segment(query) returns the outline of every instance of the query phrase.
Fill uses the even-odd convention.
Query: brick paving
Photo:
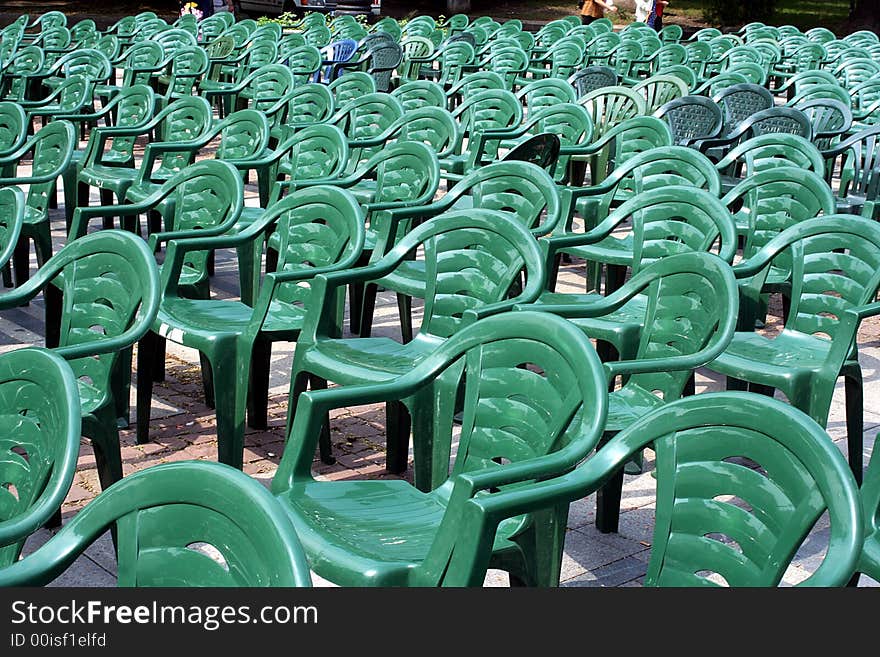
[[[619,534],[601,534],[594,528],[595,506],[593,497],[572,504],[562,574],[562,586],[638,586],[642,582],[650,552],[653,518],[654,480],[650,473],[652,458],[648,450],[645,474],[626,477]],[[159,463],[191,459],[216,460],[215,414],[203,401],[197,351],[167,343],[166,381],[154,384],[150,442],[137,446],[134,433],[134,405],[137,377],[134,373],[131,400],[131,426],[121,431],[123,470],[126,475]],[[397,477],[384,470],[384,405],[373,405],[335,411],[331,417],[331,436],[336,463],[330,466],[315,460],[315,475],[330,480]],[[267,431],[247,431],[243,471],[268,485],[283,453],[287,392],[293,344],[279,343],[274,347]],[[865,463],[880,425],[880,322],[872,320],[863,325],[860,341],[865,381]],[[105,586],[115,584],[115,560],[108,534],[99,539],[54,585]],[[25,308],[0,314],[0,352],[42,342],[40,333],[43,305],[40,297]],[[100,492],[92,447],[83,439],[76,476],[62,509],[64,521],[70,518]],[[827,541],[827,523],[820,522],[783,581],[791,585],[805,578],[816,566]],[[238,290],[232,251],[219,253],[213,285],[217,298],[234,298]],[[396,307],[393,296],[379,294],[374,334],[398,337]],[[836,394],[827,430],[841,448],[845,434],[842,384]],[[583,281],[576,265],[562,269],[559,289],[583,289]],[[64,242],[62,210],[52,210],[56,251]],[[698,372],[697,392],[722,388],[720,382]],[[30,539],[24,552],[33,551],[53,534],[45,528]],[[507,586],[506,574],[491,571],[486,578],[486,586]],[[256,185],[246,185],[247,205],[256,205]],[[861,585],[878,585],[864,576]],[[98,205],[97,194],[93,194],[92,205]],[[767,330],[778,328],[778,319]],[[328,584],[316,578],[316,585]]]

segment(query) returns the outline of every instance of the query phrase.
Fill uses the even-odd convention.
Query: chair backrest
[[[272,107],[282,97],[294,88],[296,83],[294,73],[291,67],[280,64],[268,64],[258,68],[249,74],[242,82],[244,95],[249,101],[251,108],[264,111]]]
[[[506,299],[511,286],[525,271],[525,285],[519,297],[525,302],[534,300],[545,286],[543,260],[537,242],[527,229],[504,213],[480,208],[453,211],[434,218],[413,229],[377,264],[400,263],[410,253],[422,247],[420,259],[424,261],[426,276],[426,293],[423,319],[419,333],[422,339],[448,338],[475,320],[477,309]]]
[[[611,191],[603,196],[600,201],[599,216],[606,214],[616,197],[655,191],[671,185],[688,185],[706,190],[717,196],[721,187],[719,174],[710,160],[700,153],[687,147],[675,145],[650,149],[632,156],[623,163],[616,166],[603,183],[612,187]]]
[[[326,270],[332,267],[343,269],[353,266],[363,250],[365,236],[364,211],[349,190],[328,186],[317,186],[295,191],[271,205],[260,220],[261,225],[271,221],[273,238],[277,240],[278,261],[275,272],[306,272],[316,269]],[[278,283],[272,290],[270,309],[284,308],[290,311],[307,307],[311,290],[310,282],[301,280]],[[268,314],[264,321],[273,321]]]
[[[680,77],[663,74],[656,74],[634,85],[633,90],[643,95],[645,99],[645,113],[652,113],[668,102],[689,95],[689,86]]]
[[[479,142],[477,136],[487,130],[501,129],[514,127],[520,124],[522,119],[522,106],[512,92],[504,90],[487,90],[467,96],[453,114],[460,121],[463,133],[469,134],[469,150],[474,157],[476,149],[470,148]],[[486,159],[493,160],[497,156],[498,142],[491,142],[485,145],[483,155]]]
[[[505,214],[537,236],[549,234],[557,227],[562,219],[562,209],[558,194],[547,172],[537,164],[527,161],[505,160],[483,166],[466,175],[447,192],[444,201],[451,202],[465,196],[472,196],[474,207],[484,208]]]
[[[848,311],[863,306],[873,300],[880,285],[880,227],[873,221],[852,215],[835,214],[799,222],[785,230],[767,243],[750,261],[756,264],[772,260],[780,253],[788,251],[791,258],[791,306],[785,329],[807,334],[818,339],[830,339],[833,345],[823,366],[839,368],[851,353],[857,324],[853,322]],[[766,267],[763,274],[754,277],[750,283],[752,290],[756,290],[767,272]]]
[[[605,171],[596,172],[603,180],[609,171],[622,164],[635,155],[655,148],[673,145],[673,136],[668,124],[661,119],[651,116],[637,116],[617,124],[595,141],[595,146],[601,145],[609,149],[608,165]]]
[[[68,121],[61,120],[51,122],[26,141],[18,152],[23,153],[32,152],[31,176],[42,180],[29,184],[27,195],[27,206],[33,214],[32,221],[39,217],[48,219],[49,202],[56,185],[57,179],[68,167],[77,144],[77,134],[73,124]]]
[[[857,488],[845,460],[820,426],[794,407],[766,396],[739,392],[704,393],[667,404],[635,422],[567,478],[565,488],[572,490],[589,480],[591,487],[644,447],[653,444],[656,451],[657,504],[651,555],[645,580],[646,586],[777,586],[819,516],[827,510],[831,523],[829,547],[816,570],[803,584],[821,586],[844,586],[851,576],[859,556],[862,534]]]
[[[672,132],[674,144],[686,145],[693,140],[711,138],[716,136],[720,133],[723,123],[723,113],[718,104],[711,100],[702,96],[690,95],[669,101],[654,112],[653,116],[664,119],[669,125]]]
[[[211,129],[212,113],[208,101],[201,97],[188,95],[174,101],[158,114],[154,120],[158,124],[159,138],[165,142],[192,142],[205,134]],[[151,173],[160,172],[158,176],[167,179],[173,173],[187,166],[192,158],[191,148],[184,149],[164,152],[159,156],[158,168]]]
[[[97,538],[115,525],[118,545],[118,585],[126,586],[309,586],[311,582],[308,565],[292,524],[281,507],[265,487],[239,471],[221,464],[199,461],[160,464],[128,476],[101,494],[69,521],[50,541],[21,561],[0,571],[2,585],[45,585],[59,575]]]
[[[748,137],[771,133],[785,133],[799,135],[809,139],[812,135],[812,127],[809,119],[804,113],[792,108],[776,106],[755,113],[735,127],[729,136],[744,136]]]
[[[780,166],[761,171],[747,177],[725,196],[722,202],[728,206],[741,205],[736,215],[743,217],[747,226],[743,251],[743,258],[749,258],[774,237],[787,228],[799,222],[816,217],[822,214],[829,215],[834,213],[835,205],[832,191],[819,173],[790,166]],[[786,256],[781,256],[773,264],[781,268]]]
[[[337,126],[326,124],[314,124],[297,131],[281,144],[277,148],[286,152],[283,161],[293,180],[310,180],[335,177],[343,170],[349,159],[348,140]]]
[[[855,134],[839,143],[825,155],[829,161],[826,171],[826,178],[831,184],[831,177],[834,172],[834,159],[841,157],[840,170],[841,178],[838,190],[838,195],[843,196],[850,194],[863,195],[867,198],[872,192],[876,199],[880,182],[877,172],[880,168],[880,126],[872,126]]]
[[[563,103],[575,103],[577,98],[574,88],[564,80],[556,78],[546,78],[529,83],[516,93],[516,97],[525,105],[527,111],[530,115],[547,107]]]
[[[794,166],[821,174],[824,172],[824,161],[820,152],[809,140],[801,136],[783,133],[767,133],[746,140],[728,152],[716,166],[721,172],[730,167],[741,168],[740,175],[746,177],[773,167]]]
[[[330,122],[340,127],[349,140],[364,139],[377,136],[381,134],[403,115],[403,107],[397,99],[386,93],[378,92],[361,96],[351,101],[344,106],[331,118]],[[379,151],[379,147],[360,149],[360,152],[351,154],[352,159],[356,161]]]
[[[607,66],[596,65],[587,67],[576,72],[569,77],[568,81],[572,84],[576,91],[579,98],[584,96],[589,93],[604,87],[611,87],[617,85],[618,81],[618,76],[615,70]]]
[[[0,355],[0,422],[5,428],[0,443],[0,515],[0,570],[17,561],[26,538],[41,527],[61,505],[73,481],[76,469],[81,431],[81,415],[77,385],[70,368],[60,356],[41,348],[24,348]],[[7,190],[0,190],[0,195],[6,196]]]
[[[853,122],[853,116],[849,106],[832,99],[815,99],[797,104],[795,108],[807,115],[812,127],[813,143],[821,150],[828,150],[840,137],[849,133]]]
[[[285,54],[285,60],[288,67],[296,84],[301,84],[307,82],[320,69],[322,62],[322,57],[320,52],[315,46],[305,45],[292,49]]]
[[[18,149],[24,142],[27,136],[27,118],[24,110],[20,104],[9,101],[0,101],[0,156],[4,156]]]
[[[399,100],[405,112],[426,107],[446,108],[447,100],[443,89],[439,84],[426,80],[416,80],[399,85],[391,94]]]
[[[307,124],[327,121],[333,115],[336,105],[332,94],[328,87],[320,84],[307,84],[296,88],[288,95],[287,123],[294,124]]]
[[[388,131],[389,137],[397,140],[421,142],[432,148],[439,158],[447,157],[453,153],[458,146],[460,136],[458,123],[449,111],[436,107],[423,107],[405,112]]]
[[[329,89],[335,100],[336,106],[343,107],[350,102],[367,94],[371,94],[376,93],[376,83],[373,77],[364,72],[358,71],[346,73],[334,80],[329,85]]]
[[[19,240],[25,215],[26,203],[25,196],[18,186],[0,187],[0,266],[5,266],[11,259]]]
[[[627,87],[613,86],[594,90],[579,98],[578,103],[584,105],[590,113],[594,126],[594,137],[600,137],[609,129],[622,121],[645,113],[645,102],[641,95]]]
[[[555,134],[547,132],[537,134],[519,143],[502,158],[501,162],[516,161],[524,161],[535,165],[551,174],[556,170],[561,146],[560,138]]]
[[[70,241],[42,266],[20,289],[28,297],[51,284],[59,288],[64,301],[60,324],[59,347],[54,350],[67,359],[80,384],[91,390],[101,403],[112,394],[110,380],[122,351],[141,338],[151,326],[156,316],[160,297],[157,265],[154,256],[143,239],[126,231],[104,230]]]
[[[712,99],[721,107],[724,113],[724,126],[721,134],[725,134],[742,121],[759,111],[773,107],[775,103],[773,96],[765,87],[750,83],[730,85],[712,95]]]
[[[376,45],[369,50],[369,61],[367,71],[375,80],[377,91],[386,92],[391,92],[391,77],[393,72],[402,61],[403,53],[401,47],[396,43],[390,42]]]

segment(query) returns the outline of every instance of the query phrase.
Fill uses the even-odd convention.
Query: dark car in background
[[[276,16],[286,12],[301,14],[313,11],[325,13],[332,13],[338,11],[348,13],[361,13],[377,15],[381,12],[381,0],[234,0],[234,4],[237,15],[254,17],[265,16]]]

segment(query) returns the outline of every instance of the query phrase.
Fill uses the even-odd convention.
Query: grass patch
[[[768,24],[777,25],[791,24],[804,31],[817,26],[823,26],[835,31],[848,18],[849,2],[837,0],[824,1],[816,0],[777,0],[775,11]],[[706,4],[705,0],[671,0],[667,13],[671,16],[685,16],[697,20],[702,19],[703,11]]]

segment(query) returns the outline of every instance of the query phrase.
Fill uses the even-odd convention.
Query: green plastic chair
[[[74,75],[64,79],[47,97],[37,100],[25,100],[18,102],[27,113],[26,125],[31,133],[38,117],[40,120],[43,127],[54,120],[56,115],[63,114],[76,114],[92,108],[93,98],[93,83],[82,76]]]
[[[672,134],[667,122],[652,116],[637,116],[617,124],[585,148],[583,154],[573,156],[571,184],[583,184],[586,164],[591,166],[591,183],[597,184],[606,178],[611,171],[631,157],[652,148],[672,145]]]
[[[747,140],[729,151],[716,165],[721,177],[722,192],[726,193],[743,180],[754,174],[772,167],[794,166],[820,174],[824,174],[825,166],[822,156],[816,147],[804,137],[783,133],[766,133]]]
[[[663,105],[677,98],[689,95],[688,86],[680,77],[664,74],[657,74],[639,82],[632,87],[634,91],[644,94],[645,100],[645,113],[652,114]]]
[[[853,125],[853,115],[849,105],[833,99],[822,99],[819,98],[796,104],[796,109],[806,114],[812,125],[812,142],[821,150],[827,150],[851,133]]]
[[[292,524],[282,509],[263,486],[246,475],[220,464],[198,461],[187,461],[157,465],[132,475],[102,493],[79,512],[54,536],[37,550],[18,562],[0,569],[0,586],[35,586],[47,584],[64,572],[85,549],[108,529],[115,528],[117,537],[118,585],[128,587],[206,587],[259,586],[306,587],[311,585],[309,568]]]
[[[307,384],[311,381],[312,388],[323,387],[328,380],[344,386],[391,381],[426,359],[451,336],[477,319],[509,309],[516,303],[533,301],[544,286],[544,271],[538,243],[527,229],[504,213],[480,208],[446,213],[414,228],[380,259],[364,267],[315,278],[313,297],[320,300],[310,313],[299,338],[293,364],[287,421],[290,427]],[[343,286],[392,278],[420,247],[422,251],[426,274],[425,314],[419,331],[412,341],[402,345],[389,338],[367,338],[339,339],[330,317],[336,317],[335,300]],[[437,403],[454,404],[456,383],[444,379],[408,398],[388,406],[388,440],[387,467],[394,473],[406,469],[410,416],[414,427],[415,481],[419,490],[432,490],[448,477],[447,463],[432,457],[433,436],[445,434],[447,427],[436,426],[433,419],[445,417],[434,410]],[[321,435],[321,458],[331,461],[329,433]],[[508,291],[525,271],[525,283],[519,293],[509,299]]]
[[[125,193],[126,203],[140,203],[153,194],[168,177],[168,172],[157,173],[154,167],[162,164],[161,158],[167,153],[176,153],[186,162],[194,162],[200,151],[219,138],[214,155],[215,159],[231,163],[245,179],[252,168],[264,179],[260,186],[267,190],[269,185],[268,172],[262,161],[266,154],[269,138],[269,126],[264,113],[254,109],[242,109],[229,115],[204,134],[192,140],[176,142],[162,142],[150,144],[146,147],[142,161],[138,169],[138,176]],[[162,207],[158,210],[163,216],[168,214],[168,208]],[[166,219],[164,230],[174,230]],[[172,172],[185,170],[185,164]],[[151,226],[151,232],[156,229]]]
[[[256,110],[266,111],[271,108],[279,111],[287,106],[279,101],[295,87],[294,76],[289,67],[281,64],[268,64],[255,70],[238,83],[202,81],[199,87],[201,95],[217,106],[221,118],[232,112],[249,106]]]
[[[821,428],[801,413],[779,401],[747,393],[725,392],[704,394],[671,402],[634,422],[572,472],[533,486],[529,491],[513,490],[474,500],[490,533],[498,526],[498,519],[527,512],[533,513],[580,498],[599,487],[634,454],[650,445],[656,452],[657,500],[656,517],[645,586],[777,586],[817,519],[827,510],[831,523],[829,547],[815,571],[797,586],[845,586],[856,567],[863,536],[857,489],[843,459]]]
[[[327,121],[341,128],[349,141],[373,138],[382,133],[404,114],[403,106],[396,98],[386,93],[378,92],[361,96],[344,105]],[[362,160],[372,156],[380,151],[379,147],[361,148],[359,152],[351,151],[349,162],[349,171]]]
[[[512,92],[504,90],[486,90],[466,96],[452,114],[460,121],[462,136],[468,135],[467,148],[457,147],[457,153],[441,160],[440,165],[447,180],[457,180],[481,164],[477,159],[478,154],[484,160],[493,161],[497,155],[497,143],[491,142],[485,144],[480,152],[474,147],[481,142],[481,134],[489,130],[509,129],[519,125],[522,120],[522,105]]]
[[[203,97],[186,97],[175,101],[167,106],[146,123],[102,131],[94,148],[88,150],[78,174],[78,192],[81,198],[88,198],[88,189],[94,186],[103,191],[102,201],[106,206],[115,194],[118,204],[122,205],[128,190],[140,176],[139,171],[132,166],[131,160],[119,162],[107,157],[104,145],[109,138],[135,138],[156,131],[160,141],[147,146],[155,150],[160,142],[188,142],[196,140],[211,128],[211,107]],[[161,152],[159,166],[152,171],[152,180],[166,180],[179,170],[191,163],[191,150]]]
[[[445,109],[447,104],[447,99],[442,87],[436,83],[425,80],[414,80],[400,85],[391,93],[401,104],[406,112],[427,107],[433,107]]]
[[[41,129],[16,150],[0,160],[0,187],[15,185],[28,185],[25,213],[13,256],[16,286],[22,286],[29,278],[30,241],[33,241],[38,267],[42,267],[52,255],[52,243],[50,231],[49,204],[54,195],[57,182],[69,165],[73,151],[77,142],[76,131],[73,125],[66,121],[55,121]],[[29,176],[18,175],[18,168],[30,153],[31,172]]]
[[[533,136],[539,134],[552,134],[558,137],[560,142],[559,156],[549,169],[556,183],[563,184],[570,180],[569,161],[572,156],[582,155],[589,152],[593,133],[593,126],[589,115],[584,107],[571,102],[548,103],[537,110],[532,110],[525,121],[519,126],[511,130],[489,130],[479,136],[481,142],[476,145],[477,152],[476,161],[483,162],[487,159],[482,155],[490,142],[501,140],[500,147],[509,151]],[[492,148],[492,152],[497,152],[497,148]]]
[[[25,111],[19,103],[8,101],[0,101],[0,158],[6,157],[20,148],[27,138],[27,119]]]
[[[529,82],[522,87],[515,95],[524,106],[528,115],[559,103],[574,103],[578,100],[573,87],[563,79],[553,78],[546,78]]]
[[[493,71],[477,71],[464,76],[455,84],[450,87],[446,92],[450,109],[454,109],[467,98],[483,91],[494,90],[506,90],[504,82],[501,76],[497,73]]]
[[[488,567],[504,568],[519,582],[549,585],[559,565],[552,553],[534,554],[533,548],[548,544],[561,547],[568,505],[559,505],[536,514],[501,519],[489,534],[470,522],[466,509],[476,500],[487,499],[503,491],[527,491],[536,481],[564,471],[588,454],[597,442],[605,415],[605,382],[599,362],[587,340],[573,327],[546,315],[525,312],[488,317],[461,329],[413,368],[388,381],[303,393],[282,462],[273,480],[272,490],[294,523],[315,573],[344,586],[480,586]],[[463,420],[457,455],[449,473],[451,433],[437,436],[433,449],[445,458],[440,487],[426,493],[401,480],[317,481],[311,476],[311,462],[324,418],[331,409],[377,402],[392,404],[432,392],[444,378],[462,379]],[[451,417],[453,410],[450,398],[437,411]]]
[[[688,146],[701,140],[717,137],[722,132],[723,122],[723,110],[716,102],[703,96],[695,95],[687,95],[669,101],[655,110],[652,115],[666,121],[669,125],[673,138],[673,144],[681,146]]]
[[[80,445],[81,423],[77,386],[73,373],[63,358],[45,349],[25,348],[0,355],[0,387],[3,406],[0,417],[6,429],[0,445],[0,478],[4,483],[0,492],[0,570],[17,561],[26,539],[48,521],[60,508],[73,481]]]
[[[710,139],[705,139],[694,142],[691,147],[698,149],[701,153],[716,154],[719,160],[723,157],[725,148],[737,145],[743,141],[756,136],[769,133],[785,133],[799,135],[808,139],[812,138],[812,127],[809,119],[804,113],[789,107],[776,106],[757,112],[738,124],[726,135]]]
[[[147,123],[153,116],[154,94],[151,88],[143,83],[122,88],[101,110],[89,113],[67,114],[58,114],[54,118],[83,124],[96,125],[103,120],[107,126],[93,128],[89,134],[89,140],[84,150],[75,150],[72,155],[70,164],[62,175],[64,186],[65,217],[68,229],[75,207],[88,206],[89,200],[85,191],[80,195],[78,179],[80,171],[93,148],[103,152],[101,159],[105,162],[123,166],[133,166],[135,139],[131,137],[111,138],[115,128],[123,128],[141,126]],[[108,194],[103,194],[102,203],[108,204],[113,202]]]
[[[606,86],[587,93],[579,98],[578,103],[585,106],[590,114],[594,127],[594,139],[601,139],[605,133],[616,125],[628,119],[645,114],[645,102],[641,95],[629,88],[621,86]],[[597,153],[597,161],[591,165],[594,171],[602,170],[609,155],[607,151]]]
[[[618,85],[618,76],[614,69],[606,66],[597,65],[584,68],[572,74],[568,79],[575,89],[579,98],[581,98],[590,93],[602,88],[612,87]]]
[[[0,294],[0,311],[16,308],[26,304],[42,291],[46,300],[46,345],[68,361],[77,379],[83,433],[92,439],[102,489],[123,477],[117,421],[117,396],[128,393],[122,388],[128,374],[122,370],[130,367],[131,347],[150,327],[157,311],[159,302],[158,272],[154,257],[143,240],[127,232],[107,230],[68,243],[43,265],[27,282],[13,290]]]
[[[862,481],[862,397],[861,372],[854,343],[860,321],[879,312],[874,301],[880,281],[880,228],[874,222],[851,215],[831,215],[796,223],[768,242],[753,256],[733,268],[741,283],[741,327],[724,353],[707,367],[728,377],[728,386],[748,386],[755,391],[768,393],[778,388],[793,405],[805,412],[822,425],[826,423],[835,383],[839,376],[845,377],[847,430],[849,463],[857,481]],[[760,294],[775,257],[787,250],[785,266],[791,266],[791,308],[783,331],[772,339],[752,331],[760,308]]]
[[[149,239],[153,248],[171,239],[221,234],[234,225],[244,205],[242,177],[230,163],[214,160],[207,160],[190,165],[173,176],[140,201],[118,205],[79,208],[74,212],[69,237],[73,241],[87,234],[92,220],[102,218],[107,226],[107,218],[119,216],[123,227],[130,232],[138,232],[137,222],[139,215],[163,212],[166,226],[160,228],[155,221]],[[195,258],[188,262],[186,283],[196,297],[207,294],[207,275],[205,259]]]
[[[365,161],[360,154],[366,148],[368,153],[372,148],[381,146],[392,141],[413,141],[423,143],[431,147],[439,159],[453,154],[460,141],[459,124],[448,110],[432,106],[426,106],[406,111],[382,133],[373,137],[352,140],[347,144],[357,153],[359,162]]]
[[[757,253],[767,242],[789,226],[818,216],[835,214],[834,194],[819,173],[790,166],[778,166],[754,173],[738,184],[722,199],[722,203],[733,210],[738,234],[744,237],[743,258],[748,259]],[[783,319],[788,316],[791,291],[791,268],[788,255],[779,255],[772,264],[762,287],[764,293],[782,292],[783,297]],[[760,308],[755,311],[758,320],[763,324],[766,315],[767,297],[762,295]]]
[[[695,368],[705,365],[722,353],[733,337],[736,325],[738,294],[735,280],[729,264],[713,254],[698,252],[680,252],[659,259],[647,266],[607,297],[600,297],[583,304],[557,304],[519,305],[517,309],[541,310],[568,318],[577,325],[579,320],[593,320],[580,328],[590,335],[591,324],[602,320],[641,295],[647,296],[637,350],[633,359],[604,363],[609,380],[619,375],[624,377],[623,386],[609,394],[609,413],[604,427],[605,439],[657,408],[682,396]],[[603,533],[617,531],[623,475],[622,467],[610,477],[598,495],[596,526]]]
[[[243,461],[245,410],[250,391],[250,425],[265,427],[271,342],[282,340],[295,340],[303,326],[309,304],[309,282],[318,274],[350,268],[360,255],[364,238],[363,212],[348,191],[323,186],[293,192],[267,209],[260,219],[235,236],[193,237],[171,240],[163,271],[162,302],[151,333],[139,342],[138,369],[144,380],[138,387],[138,442],[147,442],[152,381],[151,368],[164,351],[157,343],[159,337],[199,350],[207,366],[202,372],[213,390],[213,399],[216,410],[219,460],[240,469]],[[270,233],[278,242],[276,270],[268,274],[253,307],[239,301],[204,298],[194,299],[179,294],[178,290],[188,259],[204,256],[206,250],[230,247],[262,251],[262,244]]]
[[[158,82],[160,89],[157,93],[157,111],[163,109],[176,100],[187,98],[194,95],[207,71],[209,63],[207,54],[203,48],[196,46],[180,49],[171,56],[171,70],[168,76],[159,75]]]
[[[315,46],[309,45],[304,45],[285,52],[283,60],[293,76],[294,84],[298,85],[307,83],[321,67],[322,63],[322,56],[320,51]]]
[[[377,245],[373,250],[373,260],[382,257],[407,231],[407,227],[413,222],[419,223],[448,211],[472,208],[487,209],[502,213],[531,231],[535,237],[548,235],[557,228],[562,218],[559,196],[549,175],[539,167],[527,162],[504,161],[492,163],[472,171],[436,201],[392,210],[387,218],[387,228],[378,236]],[[371,334],[376,295],[379,286],[396,291],[402,336],[404,343],[413,339],[411,304],[412,297],[425,299],[427,294],[426,261],[422,258],[401,264],[392,276],[367,284],[365,293],[358,334],[368,338]]]
[[[605,263],[608,268],[607,295],[621,286],[628,267],[635,274],[654,261],[678,253],[694,251],[715,252],[726,262],[731,263],[738,248],[733,217],[716,195],[690,186],[672,185],[661,189],[639,194],[616,209],[594,229],[582,235],[551,236],[546,243],[548,278],[548,291],[542,294],[537,303],[559,306],[591,304],[602,298],[597,294],[554,293],[560,253],[573,252],[592,261]],[[604,361],[615,355],[621,360],[634,360],[637,356],[649,298],[638,294],[617,310],[596,320],[579,319],[574,322],[599,343],[598,350]],[[619,235],[619,227],[630,219],[632,227],[625,235]]]
[[[836,211],[863,215],[868,218],[880,218],[880,210],[877,206],[877,200],[880,195],[880,181],[876,172],[880,166],[880,126],[873,126],[844,140],[831,149],[821,153],[826,162],[826,179],[831,185],[834,168],[839,165],[840,176],[836,189]]]
[[[765,87],[749,83],[729,85],[711,96],[712,100],[720,106],[724,113],[724,124],[721,131],[722,136],[728,134],[740,123],[757,112],[773,107],[775,103],[773,96]]]
[[[333,96],[327,86],[317,84],[306,84],[294,89],[282,99],[287,104],[286,123],[295,129],[309,124],[328,122],[333,115],[336,107]]]
[[[328,86],[329,89],[333,96],[336,106],[341,107],[346,105],[350,102],[365,95],[376,93],[376,84],[374,78],[366,73],[361,71],[351,71],[334,79]]]

